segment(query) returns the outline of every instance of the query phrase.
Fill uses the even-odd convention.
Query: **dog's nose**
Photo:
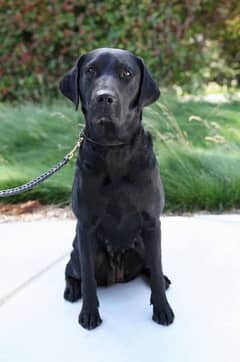
[[[99,93],[101,94],[97,94],[96,98],[96,102],[99,103],[110,105],[114,103],[115,103],[116,99],[114,95],[107,93]]]

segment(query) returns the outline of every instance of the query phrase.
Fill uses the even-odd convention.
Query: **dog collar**
[[[87,136],[86,135],[83,131],[81,134],[81,138],[91,143],[104,147],[117,147],[127,145],[129,145],[129,143],[125,143],[121,142],[117,143],[100,143]]]

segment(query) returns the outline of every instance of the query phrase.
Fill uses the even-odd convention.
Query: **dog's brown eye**
[[[87,69],[87,73],[90,74],[96,73],[95,72],[96,70],[94,66],[89,66]]]
[[[130,70],[126,69],[123,69],[120,74],[121,77],[123,78],[127,78],[131,77],[132,74]]]

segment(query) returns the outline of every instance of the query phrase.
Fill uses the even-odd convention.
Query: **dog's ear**
[[[157,100],[160,96],[160,90],[147,69],[142,58],[138,57],[137,56],[137,60],[141,70],[141,80],[139,93],[139,97],[138,101],[140,109],[143,109],[144,107],[149,105]]]
[[[79,105],[80,93],[79,85],[80,71],[81,63],[82,65],[84,58],[84,54],[77,59],[77,60],[73,68],[62,78],[60,82],[59,87],[63,95],[70,99],[75,105],[75,109],[77,110]]]

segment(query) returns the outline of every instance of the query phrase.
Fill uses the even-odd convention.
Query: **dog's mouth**
[[[101,125],[102,126],[107,126],[112,123],[113,123],[113,119],[112,117],[107,115],[102,115],[104,116],[99,116],[97,119],[96,123]]]
[[[89,135],[93,137],[93,139],[97,140],[98,141],[115,141],[119,140],[119,130],[117,126],[117,123],[113,116],[104,114],[100,114],[102,115],[95,116],[94,118],[90,117],[87,122],[87,127],[89,131]]]
[[[108,140],[112,140],[111,141],[118,138],[117,129],[116,125],[115,125],[114,121],[109,118],[103,117],[102,116],[98,123],[98,127],[97,132],[99,135],[104,137]]]

